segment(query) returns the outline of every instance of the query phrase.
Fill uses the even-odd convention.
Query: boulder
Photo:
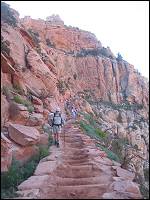
[[[34,96],[32,96],[32,103],[38,105],[43,105],[43,102],[38,98]]]
[[[119,166],[120,168],[121,164],[113,160],[112,161],[114,166]]]
[[[117,175],[125,179],[132,180],[134,179],[135,175],[135,174],[120,167],[117,167],[116,170],[117,171]]]
[[[34,105],[34,109],[36,113],[43,113],[43,105]]]
[[[47,175],[44,175],[40,176],[32,176],[30,177],[19,185],[18,188],[20,190],[36,189],[40,189],[38,188],[43,187],[47,185],[47,183],[49,176]]]
[[[28,199],[26,198],[32,199],[36,198],[39,199],[40,197],[40,189],[32,189],[28,190],[18,191],[16,193],[20,196],[21,200],[24,196],[24,199]]]
[[[109,122],[117,121],[117,120],[119,113],[117,110],[108,110],[106,114],[107,118]]]
[[[14,143],[12,151],[13,157],[14,159],[18,161],[22,164],[26,163],[26,162],[32,158],[34,156],[38,154],[39,150],[39,148],[35,145],[26,146],[22,146],[15,144]]]
[[[102,197],[104,199],[140,199],[141,197],[142,196],[138,194],[123,192],[125,193],[121,192],[123,193],[115,191],[114,191],[112,192],[104,193]]]
[[[19,124],[10,124],[8,128],[9,136],[10,138],[18,144],[23,145],[21,146],[26,146],[36,144],[38,143],[40,136],[39,132],[38,131],[38,130],[33,127],[24,126]]]
[[[54,170],[56,170],[57,165],[56,161],[45,161],[47,162],[43,162],[39,163],[34,173],[34,175],[38,176],[39,175],[52,174]]]
[[[22,111],[28,111],[27,107],[21,104],[15,104],[17,105],[19,110]]]
[[[23,125],[25,125],[28,120],[29,116],[29,111],[28,113],[27,107],[23,106],[25,105],[19,104],[12,102],[11,104],[10,102],[9,111],[10,119],[15,123]]]
[[[43,109],[43,115],[45,119],[48,119],[49,111],[48,109]]]
[[[138,196],[136,197],[141,198],[141,195],[138,185],[130,180],[124,180],[122,181],[117,181],[113,182],[111,186],[113,187],[113,190],[121,193],[127,193],[131,195],[133,195],[131,194]]]
[[[44,123],[44,119],[42,114],[38,113],[32,113],[29,117],[27,124],[29,126],[39,126],[43,124]]]

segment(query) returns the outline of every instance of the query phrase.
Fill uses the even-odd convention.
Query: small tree
[[[117,59],[118,61],[122,61],[123,59],[123,58],[119,52],[117,55]]]

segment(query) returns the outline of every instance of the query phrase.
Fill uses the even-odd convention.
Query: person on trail
[[[64,126],[64,122],[62,118],[61,113],[59,108],[57,108],[55,113],[54,114],[52,122],[53,132],[54,136],[54,140],[55,146],[56,144],[58,148],[59,146],[59,135],[61,132],[61,128],[63,124]]]
[[[76,119],[77,115],[77,111],[73,106],[71,111],[73,119],[77,120]]]

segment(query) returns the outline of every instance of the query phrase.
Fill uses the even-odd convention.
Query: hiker
[[[52,122],[53,131],[54,137],[54,141],[55,145],[57,145],[58,148],[59,146],[59,135],[61,132],[61,128],[64,123],[63,119],[62,118],[61,113],[59,108],[57,108],[55,113],[54,114]]]
[[[77,115],[77,111],[73,106],[71,111],[73,119],[76,119]]]
[[[55,113],[51,112],[48,114],[48,124],[52,127],[53,118],[54,114]]]
[[[68,109],[69,103],[68,99],[67,101],[66,99],[64,103],[64,108],[67,109]]]

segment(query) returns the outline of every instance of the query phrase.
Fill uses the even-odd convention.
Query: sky
[[[7,3],[13,8],[19,12],[21,18],[25,16],[31,16],[31,18],[36,19],[40,18],[45,20],[49,16],[53,14],[58,14],[65,24],[77,27],[83,30],[89,31],[95,34],[98,40],[100,40],[103,46],[105,47],[109,46],[114,54],[117,55],[118,51],[122,55],[123,59],[134,65],[135,69],[137,69],[141,74],[149,79],[149,1],[4,1]]]

